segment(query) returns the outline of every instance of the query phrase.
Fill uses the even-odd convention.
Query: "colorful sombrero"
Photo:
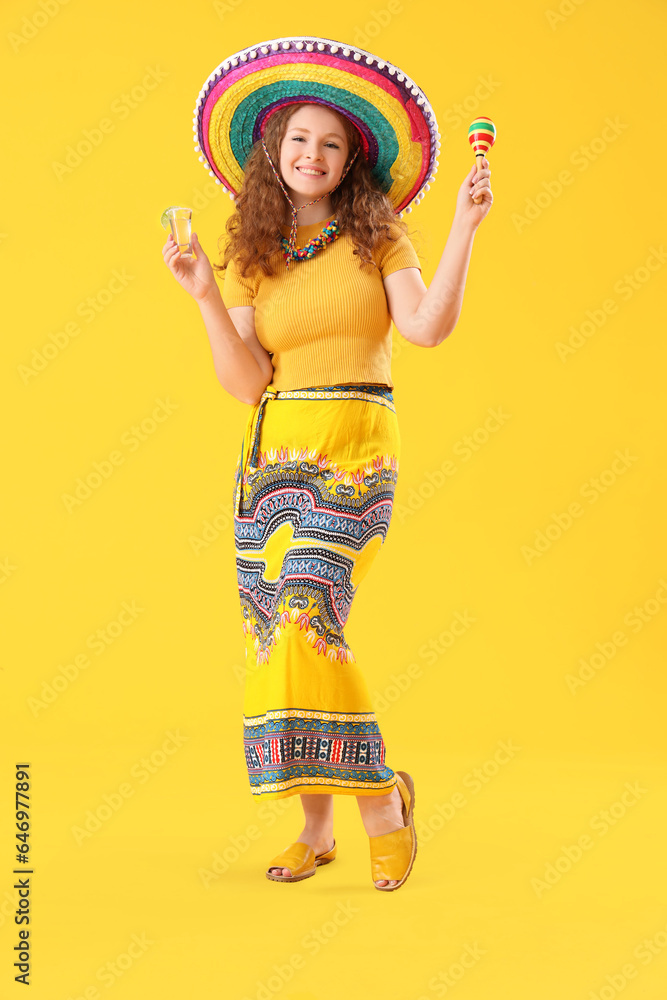
[[[305,36],[273,39],[241,50],[226,58],[208,77],[197,98],[193,124],[195,151],[215,182],[223,185],[233,199],[241,188],[245,163],[255,142],[263,138],[269,116],[284,105],[303,101],[318,103],[344,114],[359,130],[364,154],[381,189],[388,195],[399,218],[422,199],[437,171],[440,140],[435,115],[423,91],[397,67],[364,50],[329,39]]]

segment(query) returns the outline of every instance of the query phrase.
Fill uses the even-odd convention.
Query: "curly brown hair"
[[[243,184],[235,200],[235,210],[226,223],[226,237],[223,233],[218,242],[227,238],[222,264],[212,264],[215,271],[224,271],[232,258],[243,278],[258,267],[265,276],[273,273],[272,258],[278,253],[282,254],[280,226],[285,217],[286,199],[269,163],[259,139],[254,145],[245,163]],[[404,234],[408,233],[407,224],[396,216],[393,205],[374,178],[362,149],[339,187],[330,194],[332,210],[336,215],[341,233],[347,234],[354,244],[353,253],[360,258],[360,268],[367,264],[376,266],[372,256],[373,250],[386,239],[394,240],[389,228],[394,225]],[[275,167],[279,169],[281,144],[292,115],[310,102],[286,105],[270,116],[263,139]],[[329,108],[339,119],[348,139],[349,153],[347,164],[361,143],[359,132],[347,117]]]

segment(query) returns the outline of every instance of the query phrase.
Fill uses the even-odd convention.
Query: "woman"
[[[182,259],[170,236],[162,251],[176,280],[197,300],[209,336],[218,381],[236,398],[251,405],[236,473],[234,494],[237,572],[248,668],[244,699],[244,743],[251,790],[259,799],[300,794],[306,820],[297,840],[273,859],[265,873],[273,881],[300,881],[334,859],[333,794],[355,794],[370,844],[372,877],[376,888],[391,892],[405,883],[415,858],[414,784],[410,775],[387,767],[384,746],[365,681],[343,633],[355,592],[387,535],[399,464],[400,440],[390,374],[391,320],[406,339],[425,348],[439,345],[454,328],[459,315],[474,232],[492,204],[488,164],[472,168],[460,188],[450,236],[429,289],[424,284],[417,255],[396,215],[411,201],[418,201],[435,173],[438,132],[425,95],[395,67],[353,48],[323,39],[278,39],[231,56],[211,76],[198,101],[196,139],[203,160],[236,197],[236,211],[228,221],[221,296],[212,266],[193,233],[194,259]]]

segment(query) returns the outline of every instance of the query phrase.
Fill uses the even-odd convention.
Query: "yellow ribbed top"
[[[367,382],[393,386],[391,379],[391,321],[382,279],[394,271],[409,267],[422,268],[410,239],[396,226],[391,226],[391,235],[399,239],[385,239],[373,255],[378,268],[365,265],[361,269],[350,237],[342,234],[308,259],[291,261],[288,270],[281,252],[272,275],[265,276],[260,273],[244,278],[240,276],[232,259],[224,273],[223,298],[226,308],[251,304],[255,309],[255,328],[258,340],[272,357],[274,376],[271,383],[280,391],[353,382]],[[297,227],[297,248],[302,248],[336,216],[332,214],[321,222]],[[289,238],[289,226],[283,225],[280,231]]]

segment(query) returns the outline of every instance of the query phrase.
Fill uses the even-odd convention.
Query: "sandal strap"
[[[316,855],[316,860],[330,861],[335,859],[337,852],[337,845],[334,837],[333,845],[331,849],[320,854]]]
[[[401,880],[410,866],[410,862],[413,854],[414,838],[413,829],[411,825],[383,835],[369,837],[371,861],[371,871],[373,881],[382,880]]]
[[[397,784],[402,801],[403,819],[404,823],[408,823],[408,817],[410,813],[411,801],[411,795],[408,787],[400,773],[396,772]]]

